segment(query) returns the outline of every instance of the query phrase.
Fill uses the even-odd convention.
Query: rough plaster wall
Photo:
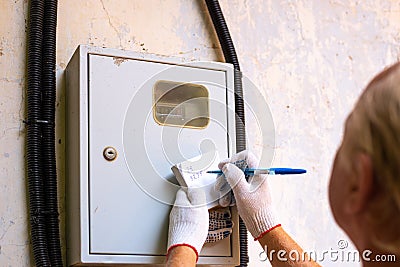
[[[400,58],[400,3],[394,0],[358,1],[337,0],[323,1],[280,1],[272,0],[234,1],[222,0],[221,4],[235,43],[243,71],[258,87],[267,100],[275,122],[276,138],[274,166],[297,166],[307,168],[308,174],[301,177],[275,177],[270,181],[274,201],[283,225],[305,249],[323,251],[331,248],[336,249],[338,240],[347,239],[333,221],[327,200],[327,187],[333,155],[342,135],[342,124],[360,92],[370,78],[385,66]],[[57,79],[58,85],[57,108],[58,165],[60,184],[60,205],[62,224],[64,228],[64,156],[64,68],[78,44],[86,44],[183,57],[189,60],[223,60],[202,2],[185,0],[152,0],[86,1],[70,0],[59,2],[57,62]],[[24,90],[25,86],[27,1],[18,0],[12,1],[0,0],[0,204],[0,266],[33,266],[28,237],[24,148],[25,133],[22,121],[25,115]],[[250,266],[266,266],[258,258],[261,248],[250,240]],[[325,261],[323,265],[358,266],[356,262],[347,264]],[[256,123],[250,122],[248,126],[249,136],[256,128]],[[260,150],[264,148],[257,142],[253,142],[252,148]]]

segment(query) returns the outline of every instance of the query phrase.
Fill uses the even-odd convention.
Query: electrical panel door
[[[159,56],[85,46],[79,46],[67,67],[67,111],[67,256],[69,265],[122,264],[164,264],[167,246],[169,215],[178,187],[170,166],[209,151],[216,151],[222,159],[230,156],[234,151],[235,143],[233,81],[233,71],[231,65],[212,62],[186,62]],[[239,256],[238,217],[233,207],[232,212],[235,226],[231,237],[213,244],[206,244],[200,254],[199,264],[237,265]]]

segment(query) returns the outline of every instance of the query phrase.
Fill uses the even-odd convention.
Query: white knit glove
[[[177,191],[175,203],[170,213],[168,244],[168,254],[172,248],[179,246],[187,246],[193,249],[198,260],[198,256],[207,237],[209,225],[209,216],[206,204],[206,197],[204,192],[200,189],[188,188],[187,194],[183,189]]]
[[[258,159],[252,154],[247,151],[243,151],[233,156],[231,159],[223,161],[219,164],[219,168],[223,170],[224,176],[219,177],[218,179],[226,179],[232,189],[235,196],[238,211],[247,228],[254,238],[257,240],[276,227],[281,226],[276,221],[273,210],[268,184],[266,179],[268,175],[255,175],[249,177],[249,182],[246,181],[243,171],[233,164],[239,164],[244,169],[245,167],[252,168],[257,168],[258,164]],[[243,164],[244,162],[248,164]]]
[[[207,238],[205,242],[208,243],[214,243],[226,238],[230,236],[232,232],[233,225],[231,213],[229,208],[217,208],[215,209],[209,210],[209,226]]]

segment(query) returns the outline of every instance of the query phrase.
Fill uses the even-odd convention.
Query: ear
[[[352,186],[348,201],[347,202],[345,208],[347,212],[353,214],[360,213],[364,211],[368,203],[371,199],[374,191],[373,184],[374,184],[373,177],[373,168],[372,161],[369,155],[360,152],[355,155],[354,160],[354,176],[352,177],[351,186]]]

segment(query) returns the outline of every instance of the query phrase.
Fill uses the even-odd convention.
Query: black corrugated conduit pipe
[[[28,44],[27,89],[27,118],[26,122],[27,132],[26,144],[27,148],[27,167],[29,200],[30,226],[31,241],[32,243],[35,265],[39,267],[44,266],[51,266],[47,251],[46,225],[45,222],[45,205],[43,183],[43,171],[41,161],[41,83],[42,61],[42,50],[44,3],[42,0],[31,0],[30,4],[29,19]]]
[[[46,216],[47,245],[51,266],[63,266],[61,253],[60,238],[59,232],[57,179],[56,162],[55,139],[55,114],[56,92],[56,39],[57,17],[57,0],[45,0],[45,8],[43,30],[42,57],[42,118],[43,122],[42,127],[42,161],[44,173],[44,188],[45,194]]]
[[[246,138],[245,125],[244,104],[243,97],[242,76],[236,51],[220,6],[218,0],[205,0],[206,4],[221,46],[226,62],[234,65],[234,90],[235,94],[236,132],[236,151],[239,152],[246,149]],[[247,230],[245,224],[240,217],[239,222],[240,252],[240,266],[247,266],[249,261],[248,252]]]
[[[61,252],[59,233],[57,183],[55,149],[55,108],[56,86],[55,77],[57,4],[57,0],[31,0],[29,17],[28,36],[27,107],[27,120],[25,121],[27,129],[27,165],[31,238],[35,263],[36,267],[49,266],[63,266]]]

